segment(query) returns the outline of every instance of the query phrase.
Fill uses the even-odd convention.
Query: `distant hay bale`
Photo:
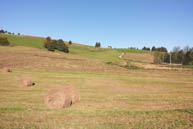
[[[25,79],[21,79],[23,80],[21,81],[23,86],[28,86],[26,87],[34,86],[36,84],[33,82],[32,81],[30,78],[23,78]]]
[[[71,87],[65,87],[61,88],[51,89],[48,93],[48,94],[45,99],[45,103],[49,108],[53,108],[60,109],[69,107],[73,104],[80,101],[80,95],[79,93],[75,88]]]
[[[3,71],[6,72],[12,72],[10,68],[5,67],[4,69],[3,67]]]

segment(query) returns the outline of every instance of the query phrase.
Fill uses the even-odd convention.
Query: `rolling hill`
[[[86,58],[99,60],[106,63],[109,62],[122,62],[122,61],[119,57],[123,52],[128,53],[136,53],[140,54],[147,53],[149,52],[142,50],[123,49],[117,49],[99,48],[94,48],[96,47],[81,44],[73,43],[72,45],[68,45],[70,50],[70,54],[75,55],[77,55],[81,57],[85,57]],[[46,38],[32,36],[18,35],[0,34],[0,37],[7,37],[12,46],[25,46],[35,48],[45,49],[43,47],[43,40]],[[66,43],[68,44],[67,41]]]

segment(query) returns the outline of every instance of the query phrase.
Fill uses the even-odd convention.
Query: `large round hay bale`
[[[5,72],[12,72],[10,68],[4,67],[3,70]]]
[[[59,109],[70,107],[73,104],[80,101],[80,95],[76,88],[70,87],[65,87],[61,88],[51,89],[48,93],[48,94],[45,99],[45,101],[46,105],[50,108],[54,108]]]
[[[22,81],[22,85],[27,86],[27,87],[34,86],[36,84],[33,82],[32,81],[30,78],[26,78],[22,79],[21,83]]]

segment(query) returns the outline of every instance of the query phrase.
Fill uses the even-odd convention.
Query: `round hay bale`
[[[22,79],[22,81],[21,81],[23,85],[28,87],[33,86],[36,84],[33,82],[32,81],[30,78],[24,78],[26,79]]]
[[[65,87],[61,88],[51,89],[48,93],[48,94],[45,99],[45,101],[46,105],[50,108],[54,108],[59,109],[70,107],[73,104],[80,101],[80,95],[79,93],[75,88],[71,87]]]
[[[3,67],[3,71],[6,72],[12,72],[10,68],[5,67],[4,69]]]

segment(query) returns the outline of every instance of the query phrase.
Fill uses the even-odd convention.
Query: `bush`
[[[55,51],[56,45],[56,40],[53,40],[49,42],[46,44],[46,46],[49,52],[50,51]]]
[[[70,45],[72,45],[72,41],[70,39],[69,44]]]
[[[183,64],[188,65],[193,65],[193,50],[192,52],[191,50],[187,52],[185,56],[185,58]]]
[[[43,44],[44,42],[44,47],[47,48],[47,45],[50,41],[51,43],[51,38],[49,36],[44,40]]]
[[[164,62],[166,63],[170,63],[170,54],[172,53],[165,53],[164,58]]]
[[[64,46],[64,51],[65,53],[69,53],[69,50],[67,45],[65,43]]]
[[[59,50],[60,51],[68,53],[69,51],[68,47],[64,42],[62,39],[56,40],[51,40],[50,36],[49,38],[48,36],[44,41],[44,47],[48,49],[50,51],[55,51],[55,49]]]
[[[100,48],[101,46],[100,42],[96,42],[95,47],[96,47]]]
[[[186,46],[184,49],[180,49],[180,47],[174,47],[172,54],[171,52],[171,57],[172,63],[176,63],[180,64],[178,63],[185,65],[192,65],[193,63],[193,48],[190,48]]]
[[[155,48],[157,47],[153,46],[151,50],[152,51],[167,52],[168,52],[167,49],[168,48],[162,47]]]
[[[152,51],[156,51],[157,50],[155,46],[153,46],[151,50]]]
[[[2,29],[1,28],[0,33],[4,33],[6,32]]]
[[[9,44],[9,42],[7,38],[0,37],[0,45],[4,46],[8,46]]]
[[[162,52],[155,52],[154,55],[154,63],[157,64],[162,64],[160,63],[164,62],[164,58],[165,54]]]
[[[57,40],[53,40],[51,41],[53,44],[55,49],[57,49]]]
[[[143,50],[151,51],[150,50],[150,48],[144,46],[142,49]]]
[[[60,39],[60,40],[57,41],[56,49],[60,51],[62,51],[68,53],[69,52],[68,47],[64,42],[64,41]]]
[[[64,51],[64,44],[63,39],[62,41],[61,39],[57,41],[56,49],[60,51]]]

